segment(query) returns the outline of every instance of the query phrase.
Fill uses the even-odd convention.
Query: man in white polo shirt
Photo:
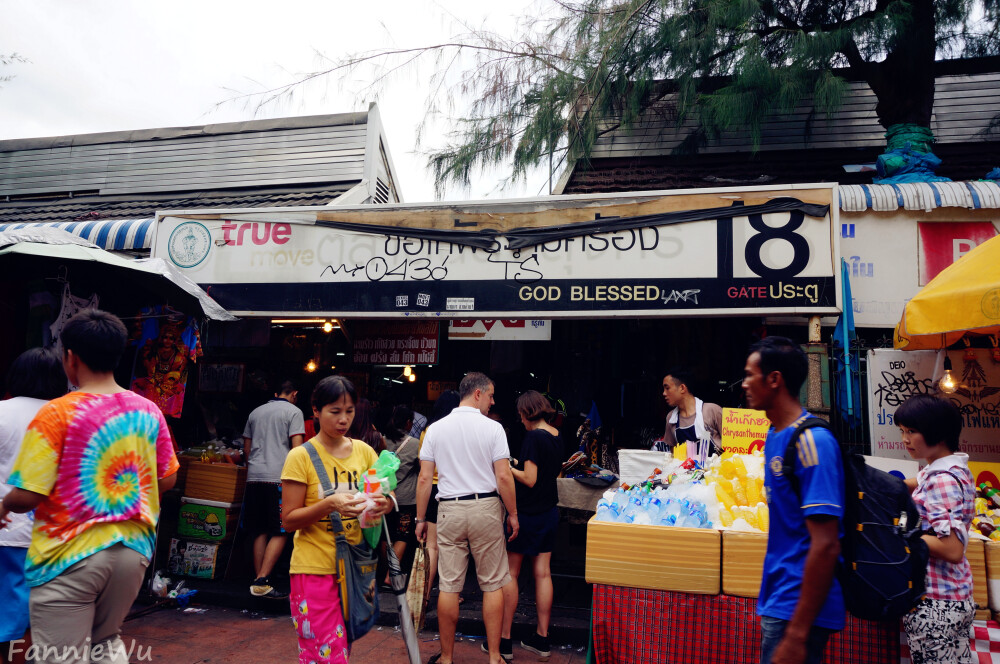
[[[517,537],[518,527],[514,483],[509,463],[509,448],[501,425],[485,416],[494,402],[494,384],[485,374],[472,372],[459,385],[460,403],[449,415],[431,425],[427,431],[420,454],[421,467],[417,489],[416,537],[422,542],[426,539],[426,512],[435,470],[438,475],[438,519],[437,523],[439,590],[437,610],[442,653],[432,657],[427,664],[451,664],[459,609],[459,595],[464,586],[469,552],[473,557],[483,598],[483,617],[486,630],[490,664],[501,664],[499,649],[503,609],[502,589],[510,580],[504,538],[504,507],[510,541]]]

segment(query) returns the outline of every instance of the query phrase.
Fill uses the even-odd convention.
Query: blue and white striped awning
[[[847,212],[862,212],[868,209],[880,212],[894,211],[899,209],[928,211],[942,207],[960,207],[970,209],[1000,209],[1000,183],[984,180],[980,181],[907,183],[900,184],[840,185],[840,210]]]
[[[84,238],[106,250],[128,250],[149,249],[151,245],[153,218],[144,219],[110,220],[98,220],[63,222],[33,222],[23,223],[19,222],[0,224],[0,232],[36,227],[58,228]]]

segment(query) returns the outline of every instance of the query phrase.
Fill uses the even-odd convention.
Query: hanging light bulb
[[[333,331],[333,326],[332,322],[328,321],[326,321],[323,325],[322,329],[325,333],[329,333]]]
[[[938,383],[938,388],[942,393],[949,394],[953,394],[958,388],[958,384],[952,372],[952,366],[950,358],[946,354],[944,361],[944,373]]]
[[[409,378],[412,374],[412,369],[410,365],[406,365],[403,370],[403,375]]]
[[[416,374],[411,372],[408,377],[409,382],[415,382],[416,378]]]
[[[314,360],[310,360],[305,366],[305,370],[310,373],[317,371],[317,364]]]

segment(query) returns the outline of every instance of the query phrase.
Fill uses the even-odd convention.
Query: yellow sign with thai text
[[[722,420],[722,444],[724,449],[736,453],[750,453],[757,449],[763,450],[766,436],[771,424],[763,411],[735,408],[724,408]]]

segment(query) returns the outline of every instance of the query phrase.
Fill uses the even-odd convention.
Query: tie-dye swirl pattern
[[[26,564],[28,584],[34,586],[47,582],[78,561],[119,542],[147,556],[151,556],[160,504],[156,480],[176,472],[177,463],[162,412],[151,402],[129,391],[113,394],[74,393],[51,402],[39,412],[28,431],[9,483],[49,496],[36,511],[36,520]]]

